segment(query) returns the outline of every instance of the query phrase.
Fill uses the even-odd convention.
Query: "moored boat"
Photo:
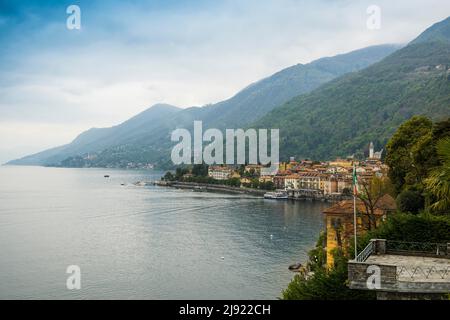
[[[288,199],[288,194],[284,191],[278,191],[276,192],[268,192],[264,194],[264,198],[267,199],[281,200]]]

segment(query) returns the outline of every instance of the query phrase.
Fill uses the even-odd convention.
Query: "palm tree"
[[[433,195],[436,200],[437,201],[430,205],[432,210],[439,211],[450,211],[450,138],[444,138],[437,143],[437,153],[441,162],[441,165],[431,170],[429,177],[425,181],[426,189]]]

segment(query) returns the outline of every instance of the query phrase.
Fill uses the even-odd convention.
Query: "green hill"
[[[115,166],[123,167],[130,163],[157,163],[165,166],[169,165],[171,147],[170,132],[176,128],[192,128],[194,120],[202,120],[205,127],[228,128],[241,128],[261,117],[274,108],[301,94],[309,92],[323,84],[344,74],[362,69],[380,60],[401,47],[396,45],[382,45],[365,48],[333,57],[323,58],[305,65],[299,64],[288,68],[249,86],[228,100],[212,105],[182,109],[167,105],[156,105],[119,125],[109,128],[97,128],[91,129],[79,135],[72,143],[13,161],[8,164],[25,165],[51,165],[72,167],[85,166],[94,166],[98,167]],[[87,161],[87,154],[91,155]]]
[[[381,148],[401,123],[412,116],[421,114],[437,119],[450,116],[450,18],[433,26],[408,45],[381,61],[363,70],[337,79],[328,83],[308,94],[297,97],[280,107],[275,108],[251,127],[280,128],[280,150],[283,158],[294,155],[299,157],[323,159],[363,152],[370,141],[374,141],[377,146]]]
[[[307,93],[340,76],[363,69],[381,60],[402,47],[398,45],[381,45],[373,46],[332,57],[322,58],[307,64],[299,64],[285,69],[267,78],[252,84],[228,100],[206,107],[202,119],[208,127],[219,128],[240,128],[260,118],[276,107],[299,95]]]
[[[442,21],[435,24],[424,32],[417,38],[410,44],[414,44],[426,42],[435,42],[437,41],[448,42],[450,38],[450,17],[448,17],[448,18]]]

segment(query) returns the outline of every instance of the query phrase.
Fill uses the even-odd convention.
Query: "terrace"
[[[404,242],[385,240],[372,240],[369,244],[358,256],[356,260],[349,261],[348,265],[349,285],[350,289],[369,290],[376,290],[378,299],[394,298],[399,299],[427,299],[438,298],[444,294],[450,292],[450,243],[426,243]],[[374,270],[379,270],[379,280],[376,286],[371,285],[373,280]]]

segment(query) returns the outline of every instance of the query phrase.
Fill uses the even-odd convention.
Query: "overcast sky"
[[[121,122],[156,103],[169,103],[180,107],[199,106],[224,100],[251,83],[289,66],[377,44],[390,43],[405,43],[413,39],[426,28],[450,15],[450,1],[446,0],[333,0],[210,0],[103,1],[11,0],[0,0],[0,162],[69,142],[79,133],[91,127],[110,126]],[[68,30],[66,9],[71,3],[81,7],[81,30]],[[366,25],[368,7],[374,4],[381,8],[381,30],[369,30]]]

